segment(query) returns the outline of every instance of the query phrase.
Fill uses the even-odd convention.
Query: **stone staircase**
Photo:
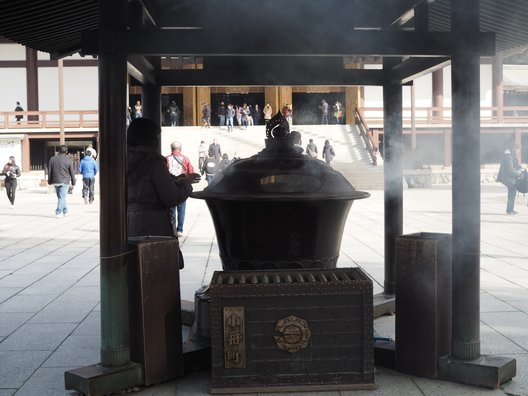
[[[354,125],[295,125],[291,128],[300,132],[302,136],[302,141],[304,148],[311,138],[317,146],[321,157],[325,140],[329,139],[337,155],[331,165],[335,169],[341,172],[351,183],[355,187],[360,190],[383,189],[383,170],[382,159],[378,157],[378,166],[373,166],[364,144]],[[227,153],[231,158],[236,151],[241,158],[252,156],[264,148],[265,134],[265,126],[251,126],[246,129],[235,128],[231,133],[224,128],[214,127],[209,128],[195,127],[164,127],[162,134],[162,152],[167,156],[170,151],[170,143],[174,140],[181,140],[183,147],[182,152],[188,156],[196,168],[198,161],[198,147],[202,139],[208,146],[215,137],[222,148],[222,153]]]

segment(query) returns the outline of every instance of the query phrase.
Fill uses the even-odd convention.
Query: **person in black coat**
[[[11,205],[12,210],[14,208],[16,188],[17,188],[17,178],[21,176],[20,168],[16,165],[15,156],[10,156],[8,161],[4,167],[1,174],[5,176],[4,182],[7,195]]]
[[[215,157],[218,162],[220,161],[222,156],[221,149],[220,145],[218,143],[216,138],[213,139],[213,143],[211,143],[209,147],[208,152],[209,157]]]
[[[147,118],[138,118],[133,120],[128,129],[127,136],[128,151],[127,166],[127,219],[128,227],[127,231],[129,237],[147,236],[174,236],[174,231],[170,219],[170,208],[174,207],[188,198],[192,191],[192,184],[200,181],[200,175],[193,173],[189,173],[178,176],[171,175],[167,167],[166,159],[160,153],[160,138],[161,128],[153,121]]]
[[[521,168],[518,163],[515,153],[518,148],[514,148],[514,153],[510,149],[505,150],[500,166],[497,178],[497,181],[500,182],[506,186],[508,190],[508,194],[506,212],[508,214],[518,214],[514,209],[516,193],[517,193],[516,185],[521,175]]]
[[[15,112],[22,112],[25,110],[21,107],[20,103],[21,102],[16,102]],[[24,115],[16,115],[15,117],[18,124],[22,120],[23,116]]]
[[[68,156],[68,147],[62,144],[59,148],[58,154],[51,158],[48,165],[48,185],[54,185],[58,201],[55,213],[57,218],[67,216],[68,212],[68,208],[66,200],[68,191],[71,183],[72,188],[76,183],[75,173],[72,162]]]

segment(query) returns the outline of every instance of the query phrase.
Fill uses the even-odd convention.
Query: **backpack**
[[[515,186],[518,192],[524,194],[528,193],[528,172],[522,172],[522,175],[518,180]]]

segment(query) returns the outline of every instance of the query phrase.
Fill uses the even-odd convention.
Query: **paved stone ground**
[[[57,219],[54,215],[56,197],[41,190],[17,192],[16,209],[10,209],[6,197],[0,196],[0,396],[17,395],[65,395],[63,375],[66,370],[99,362],[100,329],[99,314],[99,218],[98,197],[94,206],[84,205],[77,188],[69,198],[70,216]],[[372,391],[313,392],[301,394],[350,395],[528,395],[528,207],[521,197],[517,205],[518,216],[505,215],[506,189],[499,185],[485,185],[482,189],[481,324],[482,354],[511,356],[517,359],[517,377],[500,390],[490,390],[405,375],[383,368],[377,368],[376,383],[379,389]],[[372,191],[372,197],[354,203],[349,216],[343,238],[339,267],[360,266],[373,277],[375,294],[383,289],[383,191]],[[181,241],[186,264],[181,274],[181,297],[192,301],[195,290],[209,281],[214,271],[221,269],[211,217],[202,201],[192,199],[188,202],[185,235]],[[451,233],[451,192],[448,186],[425,189],[409,189],[404,191],[404,233],[425,232]],[[161,385],[141,389],[136,395],[207,395],[209,387],[209,371],[201,371]],[[394,336],[394,317],[388,316],[375,320],[376,329],[381,335]]]

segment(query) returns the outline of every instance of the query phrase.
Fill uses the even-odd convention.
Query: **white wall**
[[[64,67],[64,102],[65,110],[98,110],[98,71],[97,67]],[[58,68],[54,67],[47,67],[45,68],[39,68],[39,106],[41,111],[52,110],[58,110],[59,104]]]
[[[24,61],[26,58],[26,50],[24,46],[16,44],[6,43],[0,43],[0,60],[13,60],[17,61],[20,60]]]
[[[26,79],[26,73],[24,68],[0,68],[0,83],[1,87],[0,92],[0,111],[14,111],[17,101],[19,101],[24,109],[26,109],[27,98]]]
[[[64,92],[65,110],[98,110],[98,70],[96,66],[87,66],[85,67],[64,67]],[[27,90],[26,71],[24,67],[18,68],[0,68],[0,112],[14,110],[17,100],[22,106],[27,111]],[[39,93],[39,107],[41,111],[52,110],[58,110],[58,69],[54,67],[40,67],[38,71]],[[0,44],[0,60],[11,60],[26,61],[25,47],[17,44]],[[49,60],[49,53],[38,52],[38,60]],[[78,54],[64,59],[83,59]]]
[[[23,137],[22,135],[14,135],[10,136],[0,136],[0,166],[3,170],[3,167],[7,162],[10,156],[14,156],[16,161],[17,165],[21,166],[22,160],[22,156],[21,141]]]
[[[415,89],[415,107],[428,107],[432,106],[432,74],[427,74],[414,81]],[[492,66],[484,64],[480,66],[480,84],[481,88],[480,97],[481,106],[486,107],[492,106]],[[383,91],[382,87],[377,87],[369,86],[364,88],[365,95],[364,102],[364,107],[383,107]],[[443,69],[444,107],[450,107],[452,98],[451,89],[451,66],[448,66]],[[410,92],[410,87],[403,86],[403,107],[411,107]]]

